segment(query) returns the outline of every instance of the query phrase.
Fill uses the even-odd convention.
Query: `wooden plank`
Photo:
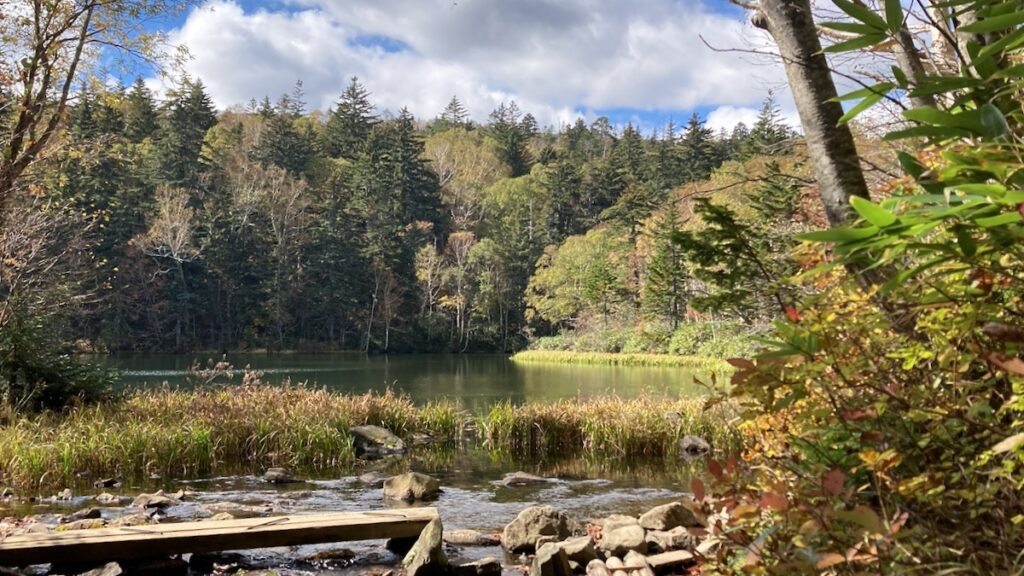
[[[220,521],[205,521],[80,530],[11,536],[0,542],[0,566],[21,566],[51,562],[56,559],[66,562],[85,562],[159,557],[173,554],[221,551],[374,539],[416,537],[429,522],[438,517],[437,508],[409,508],[410,509],[280,516]]]

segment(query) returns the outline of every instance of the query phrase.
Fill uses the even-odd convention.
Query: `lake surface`
[[[427,355],[371,356],[348,353],[330,354],[231,354],[226,360],[236,368],[234,381],[241,381],[241,369],[247,366],[264,373],[263,379],[273,383],[290,382],[322,386],[341,392],[359,394],[371,391],[381,392],[389,388],[408,394],[415,402],[422,403],[439,398],[457,400],[470,409],[483,409],[496,402],[508,400],[518,403],[528,401],[549,402],[568,397],[589,397],[613,394],[629,399],[643,394],[673,398],[704,394],[704,388],[694,380],[708,381],[708,375],[694,373],[682,368],[637,367],[515,363],[503,355]],[[163,385],[188,386],[187,371],[195,361],[206,362],[207,356],[135,354],[108,356],[107,363],[121,371],[121,383],[128,388]]]

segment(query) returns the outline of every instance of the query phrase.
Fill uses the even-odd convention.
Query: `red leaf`
[[[1024,215],[1024,203],[1018,205],[1018,211],[1023,217]]]
[[[722,467],[718,461],[712,459],[708,461],[708,469],[711,475],[716,479],[720,481],[725,481],[725,476]]]
[[[791,321],[795,323],[800,322],[800,315],[798,311],[794,307],[790,306],[786,306],[784,309],[786,314]]]
[[[1008,357],[1004,355],[996,353],[992,353],[987,356],[989,361],[1008,373],[1018,375],[1024,375],[1024,361],[1016,357]]]
[[[835,496],[840,494],[843,490],[846,477],[845,473],[836,467],[824,475],[823,482],[823,488],[826,493]]]
[[[704,484],[700,479],[694,478],[691,482],[691,489],[693,493],[694,497],[696,501],[700,502],[704,500],[706,496],[706,490]]]
[[[748,359],[740,358],[730,358],[725,361],[733,366],[742,370],[752,370],[756,368],[755,364]]]
[[[788,501],[784,495],[771,492],[766,492],[761,495],[760,502],[760,507],[767,509],[773,509],[781,512],[787,510],[789,506]]]
[[[735,457],[729,457],[727,461],[726,467],[726,471],[730,474],[734,473],[737,465],[737,461]]]
[[[884,436],[881,432],[875,431],[866,431],[861,434],[860,439],[862,442],[869,443],[875,443],[880,442],[884,440]]]
[[[866,408],[864,409],[853,409],[844,411],[840,414],[842,418],[847,421],[857,421],[877,418],[877,411],[873,408]]]

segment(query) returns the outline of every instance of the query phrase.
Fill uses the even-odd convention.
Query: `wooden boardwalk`
[[[221,551],[375,539],[416,537],[429,522],[439,516],[435,508],[411,508],[407,509],[284,516],[232,520],[174,523],[128,527],[92,529],[11,536],[0,542],[0,566],[22,566],[52,562],[96,562],[160,557],[174,554]]]

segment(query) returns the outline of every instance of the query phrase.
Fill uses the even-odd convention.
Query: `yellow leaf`
[[[815,567],[822,570],[846,562],[845,556],[837,553],[825,553],[820,555],[819,554],[819,559]]]

